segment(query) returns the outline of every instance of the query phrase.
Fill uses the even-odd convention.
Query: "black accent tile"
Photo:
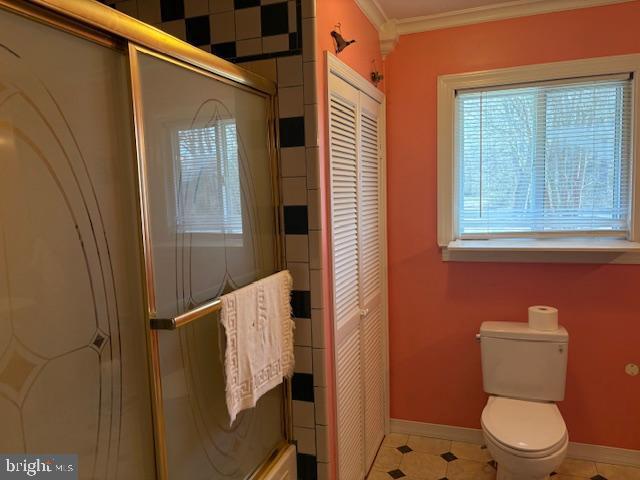
[[[317,464],[316,457],[312,455],[306,454],[297,453],[297,475],[298,480],[317,480]]]
[[[495,460],[491,460],[487,462],[488,465],[497,470],[497,462]]]
[[[292,399],[294,400],[310,402],[314,402],[313,374],[298,373],[294,373],[292,380]]]
[[[230,60],[237,63],[240,62],[245,62],[276,58],[281,57],[299,55],[303,54],[300,48],[299,48],[295,50],[287,50],[276,52],[263,53],[263,54],[250,55],[239,57],[233,58]]]
[[[598,474],[592,477],[591,476],[591,480],[607,480],[607,478]]]
[[[290,301],[292,309],[293,316],[296,318],[311,318],[310,295],[310,291],[304,291],[294,290],[291,295],[291,299]]]
[[[304,146],[304,117],[281,118],[279,122],[280,132],[279,130],[280,138],[280,145],[282,148],[287,147]]]
[[[299,34],[296,32],[291,32],[293,33],[289,33],[289,49],[292,50],[299,48],[300,48],[299,41]]]
[[[211,44],[209,16],[199,16],[186,19],[186,41],[191,44],[197,46]]]
[[[211,50],[213,54],[225,59],[236,58],[236,42],[225,42],[227,43],[211,44]]]
[[[234,0],[234,8],[236,9],[240,9],[253,7],[260,6],[260,0]]]
[[[160,0],[161,14],[161,21],[164,22],[182,19],[185,17],[184,4],[184,0]]]
[[[440,455],[445,461],[450,462],[451,462],[457,459],[457,457],[451,452],[446,452]]]
[[[267,36],[289,33],[288,16],[288,2],[265,5],[261,6],[261,32],[262,36]]]
[[[400,469],[397,469],[386,472],[386,473],[394,479],[396,479],[401,478],[406,476],[404,472],[403,473]]]
[[[308,210],[307,206],[284,206],[284,224],[285,234],[297,234],[304,235],[308,234]]]
[[[408,453],[412,451],[414,451],[407,445],[404,445],[397,447],[397,450],[404,454]]]
[[[448,478],[447,477],[443,477],[438,480],[448,480]]]
[[[550,473],[550,477],[551,476],[557,475],[557,472],[553,471]]]

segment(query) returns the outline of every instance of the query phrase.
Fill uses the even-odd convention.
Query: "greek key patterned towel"
[[[285,270],[253,283],[221,297],[221,322],[226,332],[225,370],[226,378],[226,401],[231,425],[240,411],[254,407],[262,395],[282,382],[283,377],[292,377],[294,364],[293,335],[294,324],[291,317],[290,297],[292,282],[291,274]]]

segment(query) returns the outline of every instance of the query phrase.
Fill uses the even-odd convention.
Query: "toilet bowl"
[[[482,414],[481,421],[485,441],[492,456],[498,465],[497,480],[544,480],[560,465],[566,456],[568,444],[568,435],[565,423],[555,403],[513,399],[508,397],[490,396]]]

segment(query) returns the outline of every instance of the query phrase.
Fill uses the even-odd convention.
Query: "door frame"
[[[380,114],[379,118],[381,149],[380,176],[380,217],[381,265],[383,332],[385,379],[385,416],[384,420],[385,430],[385,435],[390,432],[390,395],[389,372],[388,270],[387,237],[387,188],[386,173],[387,169],[386,116],[386,96],[368,80],[332,53],[326,50],[325,55],[325,105],[326,113],[325,117],[326,140],[330,139],[330,104],[331,94],[330,79],[332,75],[341,79],[380,104]],[[330,283],[329,297],[331,301],[330,310],[332,341],[331,345],[333,362],[332,375],[331,379],[334,385],[332,398],[337,412],[337,354],[336,341],[337,337],[334,307],[335,302],[332,285],[334,276],[332,248],[328,248],[328,264]],[[331,211],[330,148],[328,140],[326,145],[327,171],[327,228],[327,237],[330,241],[333,237]],[[335,440],[336,444],[336,472],[338,471],[339,459],[337,428],[336,424]]]

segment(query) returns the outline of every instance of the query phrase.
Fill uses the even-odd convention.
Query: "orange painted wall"
[[[526,306],[543,303],[559,307],[561,322],[571,332],[566,398],[560,405],[572,441],[640,449],[640,380],[624,374],[624,365],[629,361],[640,362],[640,266],[602,265],[443,263],[436,242],[436,83],[438,75],[529,64],[640,52],[640,1],[607,6],[461,27],[404,36],[386,60],[388,171],[388,214],[390,305],[391,418],[478,428],[480,414],[487,398],[482,390],[479,346],[473,338],[483,320],[526,321]]]
[[[336,53],[331,33],[337,23],[341,23],[341,32],[346,40],[356,39],[356,43],[352,44],[339,54],[339,58],[350,66],[364,77],[369,78],[374,58],[378,69],[382,72],[383,64],[379,44],[377,31],[353,0],[316,0],[316,88],[318,103],[318,139],[320,164],[321,216],[322,227],[325,237],[322,243],[324,308],[325,337],[327,346],[325,365],[328,380],[334,378],[332,341],[332,309],[329,247],[331,243],[327,213],[329,212],[329,196],[327,189],[329,174],[328,168],[329,162],[326,146],[328,142],[326,65],[325,52]],[[331,438],[329,455],[335,467],[336,452],[335,411],[335,404],[331,404],[329,433]],[[333,385],[329,385],[329,398],[334,398]],[[332,470],[331,475],[335,479],[336,472]]]

